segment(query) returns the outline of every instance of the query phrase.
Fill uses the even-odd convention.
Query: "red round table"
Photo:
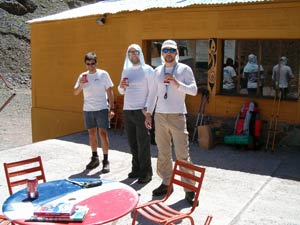
[[[134,189],[127,185],[119,182],[104,180],[101,186],[90,188],[83,188],[77,185],[70,183],[65,180],[58,180],[39,184],[39,197],[31,202],[27,197],[27,193],[25,189],[15,193],[8,198],[4,203],[2,209],[3,212],[6,217],[17,224],[25,225],[68,224],[77,225],[82,224],[86,225],[99,224],[104,224],[113,221],[115,221],[131,212],[136,206],[139,199],[138,194]],[[31,217],[36,206],[58,200],[66,200],[72,198],[76,198],[77,202],[76,205],[85,205],[90,209],[82,222],[35,222],[27,220]],[[94,179],[84,179],[85,181]]]

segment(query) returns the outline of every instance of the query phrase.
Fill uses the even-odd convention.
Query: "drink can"
[[[126,86],[129,86],[128,77],[124,77],[123,80],[125,83],[126,81]]]
[[[39,196],[38,189],[38,179],[36,177],[32,177],[32,178],[27,179],[27,194],[29,199],[34,199],[38,197]]]
[[[87,78],[87,74],[83,74],[85,75],[82,75],[83,81],[84,79],[84,83],[87,83],[88,82]]]

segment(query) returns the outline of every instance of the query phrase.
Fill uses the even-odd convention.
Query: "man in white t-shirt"
[[[153,69],[149,65],[145,64],[143,53],[141,47],[136,44],[131,44],[127,50],[120,83],[118,89],[120,94],[124,95],[124,103],[123,110],[126,133],[127,133],[128,141],[132,155],[132,166],[131,171],[128,175],[129,178],[138,178],[138,183],[147,183],[151,181],[153,173],[151,164],[150,143],[150,133],[144,124],[146,111],[147,107],[146,103],[149,96],[149,91],[151,90],[154,77],[153,76]]]
[[[280,59],[280,64],[275,65],[273,68],[272,79],[275,84],[275,87],[280,89],[281,93],[281,99],[286,99],[288,91],[288,85],[289,79],[295,78],[294,77],[294,76],[291,69],[287,64],[288,59],[284,56],[283,55]]]
[[[174,145],[174,149],[177,160],[179,160],[191,163],[189,152],[189,139],[186,122],[186,118],[185,114],[187,113],[185,102],[186,93],[193,96],[197,95],[197,87],[192,69],[187,65],[179,63],[179,54],[177,44],[174,40],[167,40],[162,43],[161,54],[162,65],[156,68],[154,72],[154,85],[150,92],[150,96],[147,105],[147,114],[145,122],[146,127],[152,127],[151,115],[156,105],[154,120],[155,122],[155,139],[158,147],[157,172],[162,180],[162,184],[151,193],[155,196],[166,195],[171,178],[173,166],[172,165],[172,144]],[[187,189],[185,191],[185,199],[191,204],[193,203],[195,193]],[[188,170],[187,173],[193,174],[193,171]],[[192,181],[190,185],[195,185]]]
[[[236,85],[235,87],[236,76],[236,72],[233,66],[233,60],[231,58],[227,58],[226,63],[226,65],[223,69],[223,91],[227,93],[232,93],[235,91]]]
[[[89,142],[91,147],[92,153],[91,161],[87,164],[86,169],[90,170],[98,167],[100,163],[97,151],[98,145],[98,132],[101,141],[101,145],[103,152],[103,165],[102,172],[107,174],[110,170],[108,158],[109,141],[108,138],[107,129],[109,126],[109,117],[113,117],[114,101],[114,97],[112,88],[113,84],[109,75],[106,71],[97,68],[97,57],[95,53],[89,51],[84,58],[84,62],[87,67],[87,71],[80,74],[74,87],[74,94],[77,95],[83,91],[84,102],[83,104],[84,118],[85,126],[88,131],[89,135]]]

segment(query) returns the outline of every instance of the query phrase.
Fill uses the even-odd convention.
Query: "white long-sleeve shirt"
[[[128,79],[129,86],[125,89],[124,89],[119,86],[118,85],[118,90],[120,94],[124,95],[124,103],[123,110],[136,110],[140,109],[147,108],[147,100],[149,93],[150,89],[152,89],[154,76],[153,73],[153,68],[148,65],[144,65],[146,66],[135,66],[131,67],[128,69],[123,70],[121,78],[121,80],[125,77],[129,78]]]
[[[164,68],[164,65],[157,67],[154,72],[154,85],[150,92],[149,100],[147,104],[147,112],[153,113],[156,104],[155,112],[160,113],[179,113],[186,114],[187,112],[185,102],[185,98],[186,94],[195,96],[197,93],[197,86],[195,80],[194,75],[190,67],[186,65],[181,63],[177,63],[176,67],[173,74],[179,83],[178,89],[174,84],[170,83],[167,88],[164,82],[165,72],[172,74],[173,67],[169,68]],[[167,98],[164,97],[167,91]]]

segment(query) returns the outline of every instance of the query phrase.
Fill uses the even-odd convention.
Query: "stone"
[[[10,13],[10,14],[17,15],[22,16],[20,15],[24,15],[29,12],[28,11],[23,5],[16,1],[15,0],[11,1],[5,1],[1,0],[0,3],[0,8],[1,8]]]

